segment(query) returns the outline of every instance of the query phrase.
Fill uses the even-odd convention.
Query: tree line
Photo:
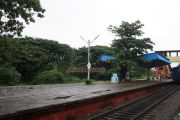
[[[70,67],[86,67],[87,63],[87,47],[83,47],[76,49],[72,48],[68,45],[60,43],[56,41],[37,38],[26,37],[24,38],[14,38],[5,36],[1,36],[0,39],[0,82],[3,84],[8,84],[27,83],[31,84],[52,83],[58,83],[75,82],[80,80],[86,78],[86,73],[68,73],[67,70]],[[131,73],[131,77],[137,77],[143,75],[137,72],[140,70],[144,71],[144,69],[138,67],[138,56],[148,52],[148,50],[153,50],[153,42],[148,38],[140,38],[143,34],[142,30],[143,25],[140,21],[136,21],[132,23],[124,22],[124,20],[120,26],[114,26],[110,25],[108,28],[109,32],[115,33],[116,37],[112,42],[112,44],[110,47],[104,46],[92,46],[90,52],[90,60],[92,67],[102,67],[106,68],[106,73],[93,73],[91,76],[92,79],[101,80],[109,80],[111,76],[114,72],[118,73],[121,79],[125,78],[127,72]],[[114,56],[117,60],[105,61],[101,61],[99,58],[103,55],[109,55]]]
[[[76,74],[66,73],[68,67],[86,67],[87,63],[87,48],[83,47],[76,49],[72,48],[68,45],[60,43],[56,41],[37,38],[33,38],[29,37],[21,38],[22,32],[25,26],[35,21],[37,17],[43,18],[44,16],[45,9],[43,9],[41,5],[40,0],[1,0],[0,3],[0,83],[5,84],[30,83],[30,84],[51,83],[60,83],[80,81],[81,79],[85,78],[86,74],[80,73]],[[143,34],[142,28],[144,25],[138,20],[131,23],[123,21],[119,26],[110,25],[107,29],[111,32],[116,36],[112,43],[111,47],[103,46],[92,46],[90,52],[91,56],[90,60],[93,67],[106,67],[106,73],[97,73],[92,74],[92,79],[101,79],[103,80],[110,79],[111,74],[114,72],[118,73],[121,79],[124,79],[127,73],[130,73],[131,77],[135,77],[143,75],[138,72],[139,61],[138,61],[137,57],[152,50],[154,44],[150,38],[142,38]],[[102,55],[111,55],[117,59],[106,62],[100,61],[99,57]],[[142,64],[142,60],[140,63]]]

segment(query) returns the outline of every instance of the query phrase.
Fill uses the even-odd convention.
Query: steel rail
[[[149,107],[144,111],[139,114],[131,119],[132,120],[137,120],[138,119],[143,115],[148,112],[160,103],[164,101],[176,92],[180,87],[178,87],[176,88],[169,93],[161,99],[159,100]]]
[[[151,94],[127,103],[118,107],[117,107],[114,109],[101,114],[94,117],[89,118],[88,120],[112,120],[121,119],[132,120],[136,120],[145,113],[151,109],[156,105],[158,104],[167,98],[180,88],[179,86],[177,87],[173,86],[167,87],[161,90]],[[152,100],[156,99],[158,100],[151,105],[147,104],[151,102],[151,98]],[[168,94],[164,96],[163,94],[166,94],[168,91]],[[171,92],[169,91],[170,89],[171,91]],[[157,97],[159,96],[160,98]],[[149,102],[147,101],[150,100]],[[141,103],[142,101],[142,105]],[[146,107],[147,106],[149,107]],[[142,109],[144,110],[141,110]]]

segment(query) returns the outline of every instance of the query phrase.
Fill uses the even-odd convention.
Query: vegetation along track
[[[121,106],[117,107],[114,109],[99,115],[93,117],[88,119],[89,120],[135,120],[139,119],[142,115],[150,110],[155,106],[163,101],[171,95],[180,88],[180,86],[176,85],[171,85],[167,87],[166,87],[159,91],[138,99]]]

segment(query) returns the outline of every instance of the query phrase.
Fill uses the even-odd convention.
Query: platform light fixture
[[[88,44],[88,57],[87,70],[88,68],[87,75],[88,73],[87,77],[86,84],[88,84],[88,82],[90,79],[90,71],[91,67],[90,58],[90,46],[99,36],[98,34],[91,42],[90,40],[86,41],[81,35],[80,38]],[[87,80],[88,80],[88,81],[87,82]]]

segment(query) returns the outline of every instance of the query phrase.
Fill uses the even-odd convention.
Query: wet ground
[[[101,83],[89,85],[81,84],[65,84],[45,85],[36,85],[22,86],[18,86],[0,87],[0,116],[11,114],[21,111],[32,109],[40,108],[45,106],[49,106],[51,105],[67,103],[68,102],[80,100],[103,95],[133,89],[156,84],[159,84],[163,82],[168,82],[166,81],[134,81],[132,82],[126,82],[118,84],[105,83]]]

